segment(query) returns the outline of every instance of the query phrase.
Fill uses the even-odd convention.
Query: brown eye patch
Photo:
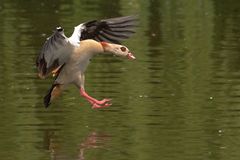
[[[124,47],[119,48],[121,49],[121,51],[125,52],[126,50],[126,48]]]

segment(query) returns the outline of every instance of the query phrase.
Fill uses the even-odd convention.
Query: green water
[[[100,0],[0,0],[0,158],[6,160],[134,160],[204,160],[237,160],[240,156],[240,23],[240,0],[225,1],[221,0],[129,0],[104,1]],[[132,51],[137,58],[136,62],[110,56],[99,56],[92,60],[86,74],[86,90],[93,96],[99,99],[107,97],[112,98],[113,106],[100,110],[93,110],[87,102],[79,96],[79,91],[72,85],[61,97],[46,110],[42,103],[42,99],[51,85],[53,79],[39,80],[36,73],[35,60],[45,39],[51,34],[53,29],[59,25],[63,26],[67,35],[71,35],[74,26],[88,20],[113,17],[133,14],[139,14],[139,26],[135,35],[130,39],[124,42]]]

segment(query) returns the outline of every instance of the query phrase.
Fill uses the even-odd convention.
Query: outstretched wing
[[[137,17],[135,16],[124,16],[126,17],[121,17],[108,19],[100,20],[95,20],[80,24],[81,25],[76,26],[74,31],[72,35],[69,39],[72,43],[73,42],[79,43],[79,41],[87,39],[93,39],[97,41],[104,41],[118,44],[123,40],[128,38],[134,33],[135,33],[134,29],[136,26]]]
[[[65,35],[63,30],[61,27],[57,27],[57,28],[51,36],[46,40],[38,57],[37,58],[36,63],[39,74],[39,75],[41,78],[45,78],[50,73],[57,70],[58,69],[67,61],[70,56],[70,55],[72,52],[73,46]]]
[[[104,41],[112,43],[116,43],[119,44],[121,40],[128,39],[134,32],[135,34],[134,28],[136,27],[136,23],[137,19],[136,16],[126,16],[122,17],[100,20],[95,20],[83,23],[75,27],[74,31],[71,37],[67,38],[64,33],[63,29],[61,27],[57,27],[56,31],[48,38],[44,44],[42,49],[37,59],[36,63],[38,70],[40,78],[45,78],[49,73],[54,72],[52,73],[58,72],[61,67],[67,62],[72,52],[74,47],[79,46],[81,40],[89,39],[93,39],[97,41]]]

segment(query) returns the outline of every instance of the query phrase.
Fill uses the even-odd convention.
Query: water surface
[[[117,0],[113,2],[97,0],[62,0],[40,1],[2,0],[0,4],[0,116],[0,156],[7,160],[54,160],[72,160],[76,159],[97,160],[105,159],[122,160],[142,160],[157,159],[170,160],[174,159],[183,160],[189,159],[234,160],[239,158],[240,138],[240,41],[240,1],[234,0],[227,2],[220,0],[207,0],[191,1],[183,0],[175,1],[159,0],[143,1],[139,0],[135,1]],[[86,90],[93,96],[99,99],[107,97],[113,99],[113,106],[100,110],[92,110],[89,104],[79,96],[79,91],[72,85],[61,97],[46,110],[43,105],[42,100],[54,79],[39,80],[36,75],[35,59],[41,48],[42,44],[56,26],[60,25],[64,27],[66,35],[70,35],[74,26],[82,22],[94,19],[106,18],[132,14],[139,14],[139,26],[135,35],[123,43],[129,47],[138,59],[134,62],[111,56],[98,56],[92,60],[86,74]]]

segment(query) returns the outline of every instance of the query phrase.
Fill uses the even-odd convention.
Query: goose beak
[[[129,52],[127,55],[127,58],[130,60],[135,60],[136,58],[137,57],[133,56],[133,54]]]

